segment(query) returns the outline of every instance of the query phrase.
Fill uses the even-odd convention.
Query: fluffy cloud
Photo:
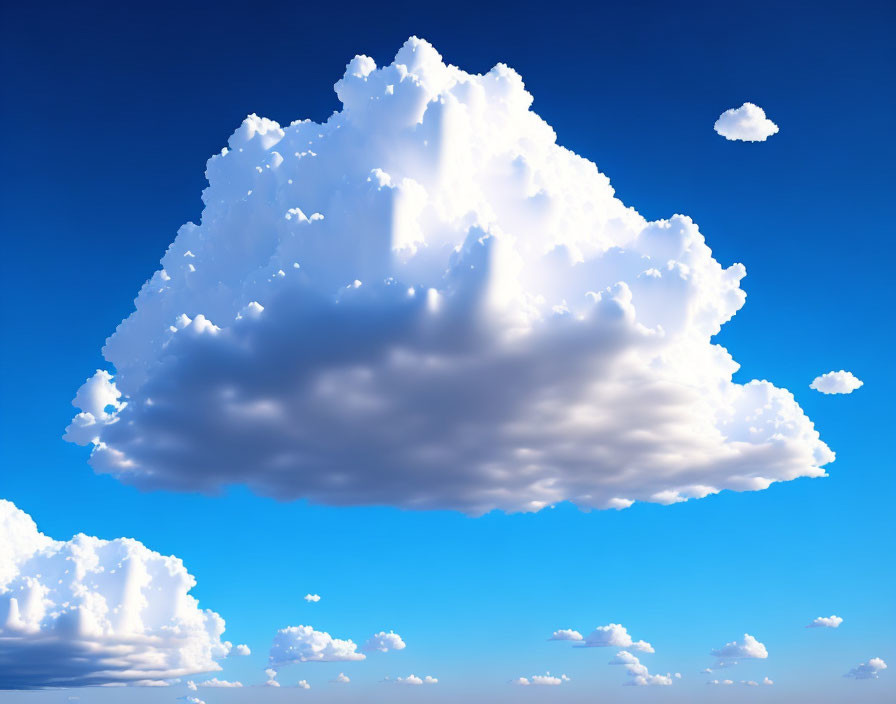
[[[319,594],[313,594],[309,593],[303,597],[306,602],[313,603],[319,602],[321,598]]]
[[[673,682],[673,677],[680,678],[679,673],[674,676],[670,674],[662,675],[650,674],[647,667],[641,663],[639,659],[627,651],[621,651],[608,663],[612,665],[623,665],[628,673],[630,679],[623,684],[630,686],[670,686]]]
[[[387,678],[386,681],[393,682],[396,684],[411,685],[415,686],[427,684],[434,684],[438,683],[438,679],[430,676],[426,676],[423,678],[418,677],[413,674],[406,677],[398,677],[393,680]]]
[[[362,653],[357,652],[357,646],[353,641],[332,638],[328,633],[314,630],[311,626],[300,625],[279,630],[275,636],[269,655],[271,666],[276,668],[286,664],[302,662],[352,661],[363,660],[367,657]]]
[[[330,682],[340,684],[347,684],[351,682],[350,678],[346,675],[341,672]]]
[[[238,656],[247,656],[251,655],[251,651],[248,645],[242,644],[237,644],[231,651],[231,655]]]
[[[202,682],[195,683],[197,687],[218,688],[239,688],[243,687],[242,683],[238,681],[229,681],[216,678],[212,678]]]
[[[742,658],[765,659],[769,656],[765,645],[749,634],[744,634],[743,641],[733,641],[728,643],[722,647],[711,651],[711,655],[720,658]],[[725,666],[723,663],[719,663],[719,667]]]
[[[265,495],[333,504],[388,504],[420,509],[533,511],[566,499],[582,507],[625,508],[636,500],[669,504],[728,490],[761,490],[778,481],[825,476],[823,466],[835,458],[789,392],[764,381],[732,383],[738,364],[711,338],[744,304],[743,265],[720,266],[694,221],[682,215],[651,222],[616,198],[608,180],[591,162],[558,145],[554,131],[535,114],[520,76],[502,63],[481,76],[445,64],[432,46],[414,37],[381,69],[368,57],[355,57],[335,89],[344,107],[322,125],[302,120],[285,126],[251,115],[209,162],[201,223],[184,225],[136,299],[136,308],[107,341],[103,352],[114,374],[100,370],[79,389],[66,439],[92,446],[91,465],[141,487],[207,491],[240,482]]]
[[[405,648],[406,644],[399,635],[391,631],[387,633],[382,631],[370,637],[362,646],[362,650],[367,651],[387,652],[391,650],[401,650]]]
[[[311,686],[305,679],[298,681],[297,686],[297,687],[302,689],[306,689],[306,690],[311,688]]]
[[[773,685],[774,683],[771,679],[766,676],[763,680],[762,683],[764,685]]]
[[[512,684],[523,686],[558,686],[571,679],[564,674],[558,677],[551,675],[549,672],[544,675],[536,675],[529,677],[520,677],[512,681]]]
[[[266,686],[273,687],[281,687],[280,683],[276,680],[277,672],[274,668],[269,668],[264,671],[267,677],[267,681],[263,684]]]
[[[122,684],[164,684],[163,680],[221,669],[215,660],[226,656],[229,644],[221,641],[225,623],[217,613],[200,609],[197,600],[189,594],[196,582],[177,557],[158,554],[134,539],[105,540],[80,534],[67,541],[56,541],[39,532],[32,518],[8,501],[0,500],[0,689],[24,689]]]
[[[815,378],[810,385],[811,388],[825,394],[849,394],[863,385],[862,381],[848,371],[842,370],[838,371],[831,371]]]
[[[584,639],[582,635],[577,631],[570,629],[561,629],[554,632],[549,640],[558,641],[583,641]]]
[[[715,131],[729,140],[752,141],[764,141],[770,136],[776,134],[779,130],[778,126],[767,118],[763,109],[752,103],[746,102],[739,108],[726,110],[717,120],[714,126]]]
[[[860,664],[846,673],[845,677],[857,679],[877,679],[881,671],[887,669],[886,663],[880,658],[872,658],[866,663]]]
[[[838,628],[844,620],[840,617],[835,615],[828,617],[816,617],[811,623],[806,626],[806,628]]]
[[[626,628],[620,624],[611,623],[605,626],[596,627],[584,640],[584,644],[575,647],[612,647],[631,648],[642,652],[653,653],[654,649],[651,644],[642,640],[634,641],[628,633]]]
[[[728,679],[722,680],[715,679],[707,682],[708,685],[730,685],[734,684],[733,680]]]

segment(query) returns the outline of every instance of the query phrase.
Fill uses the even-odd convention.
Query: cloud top
[[[110,367],[91,376],[74,398],[79,411],[65,433],[68,441],[92,446],[91,465],[139,487],[214,492],[229,484],[246,484],[260,494],[339,505],[386,504],[418,509],[534,511],[567,499],[585,508],[626,508],[635,500],[670,504],[727,490],[761,490],[778,481],[821,476],[833,456],[789,392],[764,381],[732,383],[738,364],[711,338],[744,304],[743,265],[721,266],[694,221],[682,215],[651,222],[623,203],[594,164],[557,144],[555,132],[537,115],[519,74],[502,64],[479,76],[447,64],[429,43],[412,37],[387,67],[356,56],[335,88],[343,108],[322,125],[303,120],[284,126],[252,114],[208,164],[202,221],[184,225],[103,351]]]
[[[838,371],[831,371],[815,378],[810,385],[811,388],[825,394],[847,394],[851,393],[863,385],[863,382],[850,372],[843,370]]]
[[[777,133],[779,129],[776,124],[766,117],[765,111],[760,107],[747,101],[740,107],[727,110],[719,116],[714,126],[715,131],[728,140],[751,141],[764,141],[769,137]]]
[[[202,609],[190,592],[196,583],[179,558],[158,554],[134,539],[105,540],[80,534],[67,541],[54,540],[40,533],[31,517],[8,501],[0,500],[0,689],[27,689],[124,684],[156,684],[168,679],[221,669],[216,660],[227,656],[231,644],[221,641],[225,623],[217,613]]]

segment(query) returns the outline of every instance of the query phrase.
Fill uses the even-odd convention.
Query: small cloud
[[[430,676],[426,676],[421,678],[413,674],[411,674],[406,677],[398,677],[394,679],[386,678],[384,681],[402,685],[407,685],[418,686],[426,684],[434,684],[438,683],[438,679]]]
[[[729,679],[721,680],[715,679],[707,682],[708,685],[716,685],[720,686],[727,685],[732,685],[734,681]]]
[[[323,662],[364,660],[367,656],[357,652],[357,646],[353,641],[334,638],[328,633],[314,630],[311,626],[300,625],[279,630],[275,636],[269,655],[270,663],[274,666],[300,662]]]
[[[548,672],[544,675],[536,675],[529,677],[518,677],[510,683],[520,686],[559,686],[565,682],[571,681],[564,673],[558,677],[554,676]]]
[[[392,631],[388,632],[381,631],[370,637],[362,646],[362,650],[367,651],[387,652],[391,650],[402,650],[407,646],[400,636]]]
[[[251,650],[248,645],[242,644],[238,644],[231,650],[231,655],[238,656],[247,656],[251,655]]]
[[[306,690],[311,688],[310,684],[305,679],[301,680],[297,683],[297,687],[302,689],[306,689]]]
[[[561,629],[555,631],[549,639],[553,641],[583,641],[584,639],[581,633],[575,630],[569,629]]]
[[[811,623],[806,626],[806,628],[838,628],[843,621],[842,618],[835,615],[828,617],[816,617]]]
[[[308,593],[303,597],[306,602],[313,603],[319,602],[321,598],[320,595]]]
[[[742,658],[765,659],[769,656],[766,647],[754,637],[745,633],[742,641],[733,641],[718,649],[711,651],[711,655],[721,658]],[[724,663],[719,663],[717,666],[721,667]]]
[[[613,647],[630,648],[647,653],[655,652],[651,644],[642,640],[634,641],[628,633],[626,628],[620,624],[612,623],[605,626],[596,627],[586,638],[583,645],[575,647]]]
[[[756,687],[760,685],[755,681],[751,680],[744,680],[740,683],[746,686]]]
[[[850,372],[843,370],[838,371],[832,371],[815,378],[810,385],[811,388],[825,394],[847,394],[851,393],[863,385],[863,382]]]
[[[650,674],[646,666],[641,663],[639,659],[628,651],[623,650],[617,653],[616,656],[607,664],[616,665],[623,665],[631,678],[623,684],[630,686],[670,686],[673,682],[673,675],[669,674],[664,675]],[[680,674],[676,673],[675,678],[680,679]]]
[[[844,677],[856,679],[877,679],[879,674],[882,670],[887,669],[886,663],[880,658],[872,658],[867,663],[863,663],[850,670]]]
[[[766,676],[763,680],[762,683],[764,685],[772,685],[774,684],[773,680],[772,680]]]
[[[271,687],[281,687],[280,683],[276,681],[277,672],[274,668],[269,668],[264,670],[268,678],[264,685]]]
[[[351,682],[350,678],[346,675],[344,673],[340,672],[334,679],[330,681],[331,683],[342,684],[347,684]]]
[[[219,688],[239,688],[243,687],[242,683],[238,681],[229,681],[216,678],[212,678],[203,682],[195,683],[198,687]]]
[[[719,117],[714,126],[715,131],[729,140],[750,141],[765,141],[769,136],[773,135],[779,131],[778,126],[766,117],[765,111],[754,103],[746,102],[739,108],[727,110]]]

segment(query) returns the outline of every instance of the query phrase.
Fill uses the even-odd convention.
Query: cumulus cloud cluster
[[[779,129],[776,124],[766,117],[765,111],[760,107],[747,101],[741,107],[729,109],[722,113],[715,123],[714,128],[717,133],[729,140],[750,141],[764,141],[769,137],[777,133]]]
[[[843,618],[835,615],[828,617],[817,617],[805,627],[807,628],[838,628],[843,621]]]
[[[629,680],[623,683],[628,686],[668,686],[672,685],[674,679],[680,679],[680,674],[673,675],[668,673],[666,675],[650,674],[647,667],[639,661],[639,659],[628,651],[622,650],[608,663],[612,665],[620,665],[624,666],[629,676]]]
[[[564,674],[558,676],[552,676],[549,672],[544,675],[536,675],[529,677],[520,677],[515,679],[510,683],[520,686],[558,686],[571,680]]]
[[[428,675],[422,678],[419,677],[411,673],[408,677],[398,677],[394,679],[386,678],[385,682],[392,682],[396,684],[416,686],[427,684],[438,684],[438,679]]]
[[[382,631],[370,637],[362,646],[362,650],[368,651],[385,652],[392,650],[402,650],[407,646],[400,636],[392,631],[388,632]]]
[[[847,394],[851,393],[863,385],[862,381],[849,371],[841,370],[839,371],[832,371],[817,377],[811,382],[809,387],[825,394]]]
[[[189,594],[196,582],[177,557],[158,554],[134,539],[105,540],[80,534],[67,541],[55,540],[39,532],[32,518],[9,501],[0,500],[0,689],[27,689],[122,684],[165,684],[164,680],[221,669],[215,660],[227,656],[231,644],[221,640],[225,622],[216,612],[200,609],[197,600]]]
[[[306,120],[285,126],[251,115],[208,163],[202,221],[184,225],[136,299],[136,308],[107,341],[103,351],[111,369],[99,371],[78,391],[67,440],[92,447],[92,467],[142,487],[207,491],[240,482],[265,495],[335,504],[388,504],[420,509],[449,508],[477,514],[491,510],[532,511],[567,499],[582,507],[623,508],[638,500],[668,504],[728,490],[763,490],[773,482],[825,475],[822,467],[834,458],[790,393],[765,381],[732,383],[737,362],[711,339],[744,303],[743,265],[721,266],[694,221],[682,215],[651,222],[616,198],[609,181],[593,163],[558,145],[553,129],[534,113],[521,77],[502,63],[480,76],[446,64],[431,45],[414,37],[381,69],[367,56],[353,58],[335,89],[343,107],[322,125]]]
[[[717,649],[711,651],[711,655],[720,658],[743,659],[765,659],[769,656],[765,645],[749,634],[744,634],[742,641],[732,641]],[[718,664],[719,667],[724,666],[723,662]]]
[[[311,603],[315,603],[319,602],[321,598],[320,595],[308,593],[303,597],[305,601]]]
[[[628,648],[652,654],[654,650],[650,643],[642,640],[634,641],[625,627],[620,624],[612,623],[607,625],[596,627],[587,637],[583,637],[578,631],[567,629],[556,630],[549,640],[562,641],[572,641],[579,644],[574,647],[615,647]]]
[[[868,662],[859,664],[843,676],[855,679],[877,679],[881,671],[887,669],[887,665],[882,658],[871,658]]]
[[[272,668],[278,668],[284,665],[300,662],[363,661],[367,657],[362,653],[357,652],[357,645],[351,640],[344,640],[331,637],[329,633],[315,630],[312,626],[299,625],[282,629],[277,632],[270,650],[269,659]]]

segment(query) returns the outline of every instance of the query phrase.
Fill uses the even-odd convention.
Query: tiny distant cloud
[[[772,680],[766,676],[763,680],[762,683],[764,685],[769,685],[769,686],[774,684],[773,680]]]
[[[32,518],[9,501],[0,499],[0,630],[0,688],[8,690],[112,685],[167,686],[170,679],[222,669],[217,661],[227,656],[231,643],[221,640],[225,621],[215,612],[199,608],[196,598],[189,593],[196,583],[178,557],[160,555],[136,540],[125,538],[105,540],[81,534],[63,542],[41,534]]]
[[[839,371],[832,371],[815,378],[810,385],[811,388],[825,394],[847,394],[851,393],[863,385],[862,381],[848,371],[841,370]]]
[[[270,650],[269,659],[272,667],[277,668],[283,665],[300,662],[330,662],[363,660],[367,657],[362,653],[357,652],[357,646],[353,641],[334,638],[328,633],[316,630],[309,626],[299,625],[278,630]]]
[[[199,687],[214,688],[242,688],[243,684],[238,681],[229,681],[216,678],[212,678],[208,680],[196,683],[194,684]]]
[[[627,651],[620,651],[613,659],[609,661],[609,665],[620,665],[624,666],[629,676],[629,680],[623,683],[627,686],[669,686],[673,684],[673,679],[680,679],[680,674],[673,675],[668,673],[666,675],[650,674],[647,667],[640,662],[639,658]]]
[[[549,639],[553,641],[583,641],[584,639],[581,633],[575,630],[569,629],[561,629],[555,631]]]
[[[779,130],[778,126],[767,117],[763,109],[753,103],[747,102],[738,108],[726,110],[716,121],[714,128],[717,133],[729,140],[748,141],[764,141],[772,135],[776,134]]]
[[[297,686],[297,687],[302,689],[306,689],[306,690],[311,688],[311,686],[305,679],[298,681]]]
[[[828,617],[817,617],[805,627],[807,628],[838,628],[843,621],[843,618],[835,615]]]
[[[384,681],[400,685],[404,685],[419,686],[427,684],[434,684],[438,683],[438,679],[430,676],[426,676],[422,678],[410,673],[407,677],[397,677],[393,679],[387,677]]]
[[[557,676],[552,676],[549,672],[544,675],[536,675],[528,677],[519,677],[511,681],[512,684],[525,687],[532,686],[559,686],[566,682],[570,681],[570,678],[564,674]]]
[[[251,650],[248,645],[242,644],[237,644],[231,651],[231,655],[238,656],[247,656],[251,655]]]
[[[715,679],[707,682],[708,685],[721,686],[730,685],[734,684],[733,680],[727,679],[721,680]]]
[[[319,602],[321,598],[320,595],[308,593],[303,597],[305,601],[311,603],[315,603]]]
[[[347,684],[351,682],[350,678],[346,675],[341,672],[333,679],[329,681],[332,683],[339,684]]]
[[[400,636],[392,631],[388,632],[381,631],[370,637],[362,646],[362,650],[369,652],[387,652],[391,650],[402,650],[407,646]]]
[[[871,658],[868,662],[860,664],[845,674],[844,677],[855,679],[877,679],[881,671],[887,669],[887,665],[882,658]]]
[[[768,656],[768,652],[765,646],[754,637],[748,634],[744,634],[743,640],[730,642],[718,649],[712,650],[710,654],[718,658],[753,659],[766,659]],[[717,667],[723,666],[720,662]]]

